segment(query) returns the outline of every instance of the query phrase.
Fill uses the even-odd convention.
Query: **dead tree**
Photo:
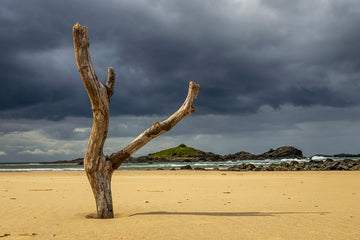
[[[84,161],[84,167],[94,195],[97,209],[97,218],[113,218],[113,207],[111,189],[111,178],[114,171],[134,153],[151,140],[156,137],[168,131],[186,116],[197,110],[192,106],[199,92],[200,85],[190,81],[188,94],[182,106],[172,115],[167,119],[161,122],[156,122],[120,151],[111,154],[106,157],[103,153],[103,147],[107,135],[109,123],[109,107],[110,99],[113,93],[115,78],[115,72],[113,68],[108,68],[108,74],[106,82],[104,86],[98,79],[95,73],[90,56],[88,35],[86,26],[82,27],[79,23],[76,23],[73,28],[74,47],[76,59],[79,71],[91,102],[93,117],[93,124]]]

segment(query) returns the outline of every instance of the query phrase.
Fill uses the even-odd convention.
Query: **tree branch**
[[[85,86],[91,102],[93,109],[97,106],[103,105],[103,95],[107,92],[102,84],[98,79],[93,66],[90,55],[89,48],[89,41],[87,27],[85,26],[82,27],[78,22],[73,27],[73,31],[74,47],[76,59],[79,71]]]
[[[113,95],[113,91],[115,80],[115,72],[113,68],[111,67],[109,67],[108,70],[107,82],[106,82],[105,86],[107,90],[109,101],[112,95]]]
[[[198,94],[201,85],[195,83],[191,81],[189,85],[188,95],[183,104],[176,112],[167,119],[162,122],[155,122],[154,125],[149,128],[143,132],[135,139],[119,152],[113,153],[106,158],[111,161],[114,170],[116,169],[133,154],[151,140],[160,135],[168,131],[172,128],[186,116],[192,114],[196,109],[192,106]]]
[[[103,146],[107,136],[109,121],[109,101],[112,94],[115,78],[115,73],[113,69],[109,67],[108,80],[106,87],[98,80],[91,59],[89,49],[89,39],[86,25],[82,27],[78,22],[73,27],[73,34],[75,55],[80,74],[91,102],[93,114],[93,124],[84,161],[85,161],[84,167],[87,169],[98,169],[101,164],[105,166],[105,158],[103,154]]]

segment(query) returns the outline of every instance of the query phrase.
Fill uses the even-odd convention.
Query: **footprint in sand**
[[[36,236],[39,234],[33,233],[25,233],[23,234],[19,234],[19,236]]]

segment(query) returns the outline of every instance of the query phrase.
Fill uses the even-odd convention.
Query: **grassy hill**
[[[187,157],[191,157],[198,156],[200,155],[199,151],[191,147],[188,147],[184,144],[180,144],[179,146],[161,151],[155,153],[149,154],[149,157],[153,157],[155,158],[159,157],[162,158],[166,158]]]

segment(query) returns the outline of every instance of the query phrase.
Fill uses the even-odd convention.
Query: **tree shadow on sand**
[[[322,215],[329,214],[329,212],[173,212],[159,211],[155,211],[157,212],[152,212],[136,213],[128,216],[130,217],[142,215],[183,215],[204,216],[225,216],[229,217],[248,216],[274,216],[279,215],[300,214],[313,214],[317,215],[318,214]]]

